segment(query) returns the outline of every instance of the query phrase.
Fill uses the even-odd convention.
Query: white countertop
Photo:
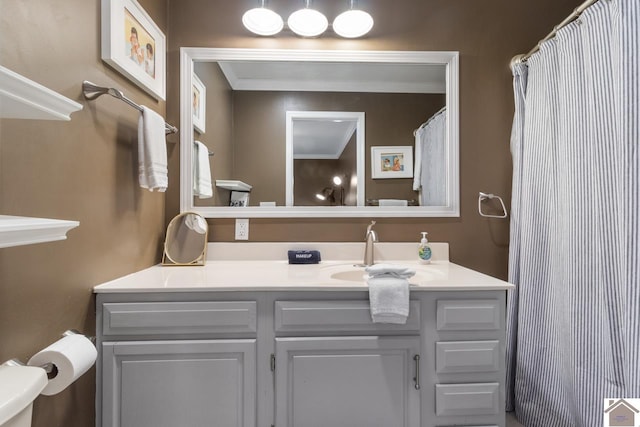
[[[353,251],[361,251],[362,243],[334,244],[261,244],[210,243],[206,265],[197,267],[162,266],[157,265],[94,287],[95,293],[239,291],[324,291],[361,291],[367,289],[365,269],[353,266],[363,260],[353,257]],[[414,268],[417,274],[409,280],[412,291],[449,291],[504,290],[514,287],[509,283],[458,265],[448,261],[448,244],[433,243],[434,261],[426,265],[419,264],[417,260],[406,261],[403,251],[412,252],[416,250],[417,244],[380,244],[376,244],[376,262],[393,264]],[[303,248],[308,249],[321,249],[323,260],[320,264],[302,265],[290,265],[286,260],[274,259],[274,253],[282,259],[282,251],[288,248]],[[238,252],[242,252],[244,259],[238,259]],[[327,245],[335,245],[335,252]],[[261,260],[257,253],[264,253]],[[398,254],[403,256],[393,259]]]

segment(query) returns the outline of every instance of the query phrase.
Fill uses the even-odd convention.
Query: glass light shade
[[[290,29],[297,34],[304,37],[314,37],[323,33],[328,27],[328,20],[323,14],[313,9],[305,8],[292,13],[289,17],[287,22]]]
[[[333,31],[340,36],[347,38],[355,38],[360,37],[368,33],[372,29],[374,22],[370,14],[361,10],[353,10],[353,9],[344,12],[336,17],[333,23]]]
[[[341,177],[337,176],[334,176],[333,179],[333,183],[338,186],[342,184],[342,180]]]
[[[318,193],[314,196],[318,199],[323,201],[326,200],[326,197]]]
[[[282,18],[278,14],[271,10],[263,7],[250,9],[243,15],[242,20],[243,24],[249,31],[262,36],[269,36],[277,34],[283,29],[284,25]]]

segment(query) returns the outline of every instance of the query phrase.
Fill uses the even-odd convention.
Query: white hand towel
[[[408,279],[414,275],[416,270],[406,267],[383,263],[370,266],[364,270],[370,275],[368,280],[370,305],[371,314],[373,322],[378,323],[384,323],[405,324],[409,311],[409,284]]]
[[[207,146],[201,142],[196,140],[194,143],[194,158],[193,160],[194,164],[193,189],[194,195],[202,199],[213,197],[213,190],[209,158],[209,152]]]
[[[140,116],[138,124],[138,152],[139,174],[139,183],[142,188],[146,188],[152,191],[156,190],[160,192],[166,191],[168,184],[167,153],[166,149],[165,126],[165,121],[159,114],[145,106],[141,106],[143,110]]]
[[[378,323],[405,324],[409,313],[409,284],[407,278],[394,277],[390,275],[383,275],[368,278],[370,306],[372,321]]]
[[[410,268],[392,264],[379,263],[365,268],[365,270],[369,275],[371,277],[388,276],[402,278],[407,279],[415,275],[415,270]]]

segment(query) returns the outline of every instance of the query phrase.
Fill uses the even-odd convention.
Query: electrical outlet
[[[235,240],[248,240],[249,236],[249,219],[236,219],[235,232]]]

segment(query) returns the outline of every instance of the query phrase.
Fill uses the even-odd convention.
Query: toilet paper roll
[[[56,367],[58,371],[56,377],[49,380],[41,394],[46,395],[53,395],[58,393],[66,388],[89,369],[95,362],[97,355],[97,350],[91,341],[83,335],[78,334],[66,336],[37,353],[28,361],[28,365],[33,366],[41,366],[52,362]]]

